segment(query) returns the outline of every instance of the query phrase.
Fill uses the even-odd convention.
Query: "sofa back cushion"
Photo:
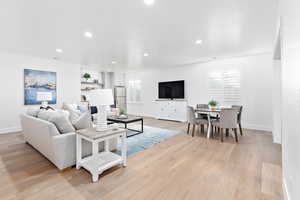
[[[91,115],[89,111],[86,112],[82,114],[74,121],[72,123],[77,130],[89,128],[92,126],[91,119]]]
[[[37,116],[39,118],[44,120],[49,121],[49,117],[50,119],[51,115],[54,115],[56,111],[52,110],[48,110],[43,109],[39,110],[39,112]]]
[[[37,117],[39,113],[40,109],[39,107],[34,107],[32,108],[28,108],[26,112],[26,114],[32,117]]]
[[[76,131],[75,130],[73,126],[69,120],[68,115],[63,111],[57,111],[52,115],[50,116],[49,121],[55,124],[55,125],[61,134],[68,133]]]
[[[72,132],[76,131],[69,120],[69,115],[68,111],[58,110],[45,110],[43,109],[39,111],[38,118],[48,121],[53,123],[61,134]]]

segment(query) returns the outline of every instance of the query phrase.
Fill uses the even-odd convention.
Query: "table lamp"
[[[111,89],[97,89],[89,92],[89,102],[91,106],[97,106],[98,110],[97,118],[96,123],[96,131],[103,131],[107,129],[107,111],[106,107],[114,104],[114,101]]]

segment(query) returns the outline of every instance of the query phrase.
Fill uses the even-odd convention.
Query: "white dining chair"
[[[237,123],[239,127],[241,137],[243,135],[241,123],[242,114],[243,108],[243,106],[239,105],[232,105],[232,109],[233,108],[238,110],[237,119]]]
[[[220,119],[212,121],[212,125],[218,127],[221,135],[221,142],[223,142],[224,138],[224,132],[223,134],[224,129],[233,130],[234,132],[236,142],[238,142],[237,127],[237,113],[238,113],[237,109],[231,108],[222,108],[220,114]]]
[[[200,118],[196,118],[195,113],[195,111],[193,107],[192,106],[188,106],[187,109],[187,120],[188,124],[187,133],[188,135],[190,131],[190,125],[192,125],[193,126],[192,131],[192,137],[194,137],[195,127],[195,126],[200,125],[200,126],[203,125],[208,125],[208,120],[206,119]]]

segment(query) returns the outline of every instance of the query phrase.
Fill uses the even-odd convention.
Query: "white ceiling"
[[[111,61],[117,61],[116,67],[161,67],[198,62],[213,57],[224,57],[235,56],[260,52],[271,52],[274,47],[276,28],[277,0],[157,0],[153,6],[146,6],[142,0],[7,0],[0,2],[0,23],[1,27],[0,50],[22,53],[49,58],[58,57],[62,60],[87,65],[96,65],[102,67],[112,66]],[[82,37],[85,30],[93,33],[94,37],[90,39]],[[197,39],[203,40],[203,45],[194,45]],[[60,54],[54,50],[59,48],[64,52]],[[142,56],[145,52],[149,53],[148,57]]]

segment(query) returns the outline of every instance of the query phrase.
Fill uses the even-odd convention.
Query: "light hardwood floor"
[[[223,144],[217,139],[207,139],[202,136],[191,137],[185,134],[180,134],[150,148],[129,157],[127,168],[117,167],[102,174],[98,183],[92,184],[90,174],[83,169],[77,170],[73,168],[62,171],[57,170],[53,165],[30,146],[24,143],[22,133],[0,135],[0,199],[36,199],[40,200],[51,199],[63,199],[112,200],[116,199],[145,200],[231,200],[239,199],[244,200],[261,200],[282,199],[281,179],[281,147],[272,143],[271,133],[251,130],[244,130],[244,136],[240,137],[240,141],[237,145],[232,137],[226,138]],[[145,125],[170,129],[186,132],[186,124],[145,118]]]

